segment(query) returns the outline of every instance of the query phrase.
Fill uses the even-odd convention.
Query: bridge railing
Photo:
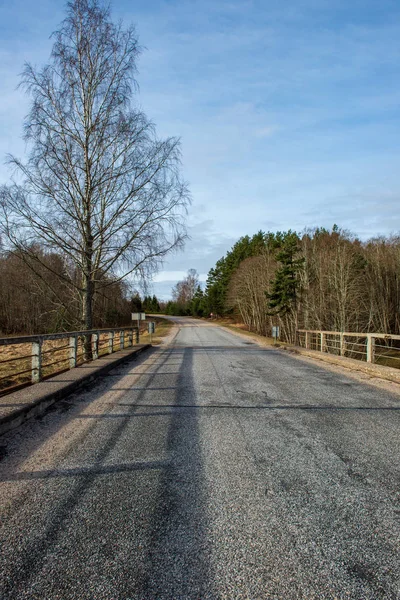
[[[139,331],[137,327],[127,327],[123,328],[100,329],[85,331],[78,331],[40,335],[0,338],[0,394],[4,394],[29,384],[38,382],[49,376],[75,367],[87,361],[89,356],[94,360],[103,355],[110,354],[118,350],[132,346],[139,341]],[[88,343],[91,345],[88,353]]]
[[[368,333],[346,332],[301,329],[297,331],[297,344],[302,348],[353,358],[371,363],[376,363],[397,368],[400,368],[400,335],[396,335],[381,333]]]

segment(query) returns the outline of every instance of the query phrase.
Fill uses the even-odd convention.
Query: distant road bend
[[[94,387],[58,403],[49,413],[0,438],[3,459],[0,464],[2,519],[0,546],[0,598],[53,600],[212,599],[352,599],[357,600],[400,599],[400,490],[399,397],[281,352],[260,347],[221,328],[185,318],[175,319],[180,330],[170,345],[153,349],[138,360],[118,368],[97,382]]]

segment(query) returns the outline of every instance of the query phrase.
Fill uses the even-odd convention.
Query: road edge
[[[389,367],[366,363],[346,357],[337,356],[317,351],[309,350],[283,343],[278,346],[272,346],[263,342],[263,338],[251,337],[247,336],[239,331],[237,332],[230,328],[220,325],[218,326],[242,339],[251,340],[260,347],[267,349],[289,354],[294,358],[301,360],[310,360],[323,368],[336,371],[342,370],[343,374],[359,379],[363,375],[363,382],[380,387],[386,387],[390,384],[390,391],[400,394],[400,370]],[[384,383],[388,384],[386,386],[382,385]]]

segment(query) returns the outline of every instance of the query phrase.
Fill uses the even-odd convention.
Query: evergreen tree
[[[234,245],[231,250],[227,252],[226,256],[217,261],[215,268],[210,270],[207,278],[204,305],[204,309],[206,313],[225,314],[229,311],[226,300],[228,288],[233,274],[243,260],[249,257],[258,255],[269,241],[269,236],[274,234],[268,234],[260,231],[251,237],[247,235],[239,239]]]
[[[204,294],[202,289],[200,285],[198,285],[195,293],[191,303],[190,311],[193,316],[203,316],[205,312],[204,301]]]
[[[152,313],[156,313],[160,312],[160,305],[156,295],[153,295],[151,302],[151,311]]]
[[[131,299],[131,312],[133,312],[137,313],[142,312],[142,301],[138,292],[137,291]]]
[[[282,245],[276,255],[276,259],[282,265],[276,270],[274,280],[271,282],[272,286],[272,290],[270,294],[266,294],[268,301],[268,306],[272,315],[276,314],[283,315],[289,312],[292,308],[296,308],[297,299],[299,290],[299,273],[303,267],[304,261],[304,257],[297,258],[300,252],[299,243],[299,238],[297,234],[289,230],[287,233],[282,235]],[[277,244],[280,241],[278,236]]]
[[[151,312],[151,297],[149,296],[145,296],[143,300],[142,306],[142,310],[145,312]]]

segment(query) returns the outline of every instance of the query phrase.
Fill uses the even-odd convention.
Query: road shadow
[[[105,393],[114,388],[115,381],[122,378],[131,369],[135,367],[135,374],[146,361],[153,355],[157,353],[158,348],[152,348],[145,353],[128,360],[121,365],[117,365],[113,371],[99,376],[93,381],[89,382],[79,390],[67,395],[53,404],[42,414],[28,420],[15,429],[7,432],[0,437],[1,442],[7,450],[8,461],[12,461],[12,469],[16,470],[21,462],[25,461],[27,455],[31,456],[52,437],[57,435],[73,419],[91,403],[95,401],[93,396],[96,392]],[[7,470],[7,465],[1,464],[1,470],[4,466]],[[90,393],[90,400],[86,399]],[[85,430],[90,434],[90,429]],[[97,426],[94,422],[93,427]]]
[[[163,470],[160,485],[158,504],[159,509],[154,513],[151,548],[148,559],[147,571],[139,597],[149,599],[159,598],[182,599],[212,598],[210,587],[211,578],[207,531],[207,510],[198,418],[198,409],[193,378],[193,349],[188,347],[183,349],[174,349],[171,355],[182,355],[182,361],[175,394],[175,400],[167,440],[167,451],[169,459],[169,468]],[[179,410],[187,406],[189,400],[191,404],[189,409]]]
[[[85,567],[71,540],[76,539],[77,547],[82,545],[88,532],[76,530],[75,514],[87,510],[88,502],[98,514],[98,521],[87,542],[87,558],[94,553],[101,557],[102,548],[96,546],[102,536],[111,539],[106,555],[99,559],[91,576],[91,590],[83,588],[79,591],[79,598],[96,598],[96,582],[105,581],[112,590],[108,596],[102,592],[99,596],[112,600],[168,598],[210,598],[210,568],[207,549],[206,499],[193,377],[193,350],[187,348],[164,351],[155,367],[155,374],[163,369],[170,357],[176,357],[175,386],[170,386],[174,401],[172,410],[166,412],[160,404],[154,413],[160,413],[167,424],[164,448],[158,459],[130,462],[125,460],[108,464],[117,445],[131,433],[130,428],[137,410],[141,410],[145,394],[151,391],[153,377],[137,391],[136,400],[123,415],[106,421],[110,429],[108,436],[93,462],[85,467],[14,473],[8,480],[29,480],[38,487],[34,493],[40,498],[53,480],[56,486],[63,485],[64,494],[37,509],[45,515],[45,529],[24,531],[18,548],[6,548],[9,558],[0,591],[3,598],[8,600],[30,596],[32,584],[38,597],[74,598],[73,581],[82,577]],[[103,505],[112,507],[114,490],[117,502],[120,491],[115,486],[122,481],[117,478],[124,476],[122,504],[132,507],[127,496],[130,491],[139,498],[151,493],[155,496],[142,506],[152,506],[152,512],[140,519],[143,509],[139,508],[135,524],[139,529],[140,545],[135,537],[131,513],[116,515],[98,508],[98,502],[104,492],[99,489],[99,479],[110,480],[107,489],[112,498],[103,498]],[[125,565],[111,548],[115,541],[115,530],[121,531],[127,559]],[[46,589],[48,573],[43,572],[43,565],[49,564],[49,557],[53,557],[51,567],[51,597]],[[190,398],[191,410],[178,410],[181,404],[185,405]],[[72,538],[66,545],[64,532],[70,530]],[[146,488],[147,481],[155,487]],[[115,385],[115,379],[109,385]]]

